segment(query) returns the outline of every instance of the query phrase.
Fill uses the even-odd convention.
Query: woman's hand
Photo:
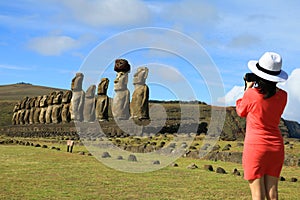
[[[246,81],[246,86],[245,91],[250,88],[252,88],[254,86],[255,82],[250,82]]]

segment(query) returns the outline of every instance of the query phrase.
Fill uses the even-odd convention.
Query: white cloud
[[[67,51],[71,49],[77,48],[79,45],[78,41],[70,37],[66,36],[47,36],[43,37],[38,37],[31,39],[28,43],[28,47],[32,50],[43,55],[50,56],[56,56],[60,55],[66,51]]]
[[[260,38],[256,36],[248,34],[242,34],[232,38],[232,39],[228,46],[230,47],[237,48],[245,48],[253,46],[255,46],[261,42]]]
[[[225,95],[226,96],[218,99],[218,103],[229,106],[231,106],[235,105],[236,100],[242,97],[244,92],[244,87],[242,86],[235,86]]]
[[[184,0],[182,1],[177,2],[179,3],[174,3],[166,5],[162,13],[162,14],[165,18],[170,20],[175,23],[181,23],[185,25],[193,23],[191,24],[197,25],[197,27],[209,24],[209,27],[220,19],[216,7],[215,7],[209,3],[207,3],[202,1],[188,0]]]
[[[286,107],[284,113],[283,117],[286,119],[293,120],[300,122],[300,113],[298,110],[300,103],[300,94],[299,90],[300,82],[299,76],[300,78],[300,68],[296,68],[290,75],[289,78],[284,84],[280,84],[279,86],[288,92],[288,102]]]
[[[66,7],[71,10],[73,17],[78,20],[88,25],[97,27],[102,26],[120,26],[144,24],[148,22],[150,18],[149,9],[146,4],[139,0],[73,0],[71,1],[67,0],[62,1]]]
[[[46,36],[33,38],[28,42],[27,47],[32,50],[42,55],[49,56],[58,56],[70,50],[73,50],[79,48],[94,39],[94,38],[88,35],[84,35],[80,37],[77,39],[75,39],[71,37],[63,35],[49,35],[51,36]]]
[[[148,63],[147,66],[151,72],[151,74],[149,74],[149,81],[162,82],[166,84],[170,84],[181,83],[185,81],[184,77],[182,75],[174,66],[170,66],[162,64],[156,63]]]
[[[0,69],[16,70],[32,70],[32,68],[18,66],[10,65],[0,64]]]

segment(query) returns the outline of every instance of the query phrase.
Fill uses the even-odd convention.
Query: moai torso
[[[13,125],[19,124],[18,123],[18,119],[17,118],[18,112],[20,109],[20,102],[19,102],[16,104],[15,105],[13,109],[12,126]]]
[[[84,105],[85,93],[82,89],[82,84],[84,76],[82,73],[76,73],[76,75],[72,80],[71,88],[72,90],[72,96],[70,109],[71,113],[71,120],[78,121],[82,121],[83,119],[83,109]]]
[[[87,122],[94,122],[95,120],[95,91],[96,87],[95,85],[91,85],[87,90],[85,94],[85,98],[84,105],[83,113],[84,121]]]
[[[36,109],[35,107],[35,103],[37,99],[37,97],[33,97],[35,98],[32,98],[32,100],[30,104],[31,110],[30,108],[29,120],[29,124],[33,124],[34,122],[34,113]]]
[[[109,79],[107,78],[102,78],[101,81],[98,86],[98,90],[97,94],[98,94],[96,102],[96,116],[99,121],[108,121],[108,113],[109,103],[109,99],[107,95],[107,91],[109,82]]]
[[[135,72],[133,83],[135,87],[132,97],[130,107],[131,114],[131,118],[142,119],[149,119],[149,89],[147,85],[145,83],[148,73],[148,68],[146,67],[139,67],[136,73]]]
[[[47,104],[48,97],[47,95],[43,95],[42,99],[40,101],[40,110],[39,121],[40,123],[44,123],[46,122],[46,118]]]
[[[127,90],[128,74],[127,72],[118,72],[116,79],[114,81],[114,89],[115,93],[112,104],[112,113],[114,118],[120,120],[125,120],[129,119],[130,115],[129,107],[130,101],[130,93],[128,89]]]
[[[21,100],[20,109],[18,113],[18,118],[19,124],[25,124],[25,120],[24,120],[26,109],[26,102],[28,101],[28,97],[24,97],[22,101]]]
[[[53,100],[52,117],[51,116],[52,122],[53,123],[60,123],[61,121],[61,116],[62,106],[61,102],[62,104],[62,99],[63,93],[64,92],[60,91],[58,93],[57,91],[55,98]]]
[[[41,109],[40,106],[40,102],[42,98],[42,96],[38,96],[35,102],[35,108],[33,116],[33,123],[36,124],[40,123],[39,120],[40,113]]]
[[[63,94],[62,101],[62,112],[61,116],[62,120],[63,123],[67,123],[71,121],[70,108],[70,104],[72,96],[72,91],[69,90],[67,91]]]
[[[35,98],[28,98],[28,100],[26,102],[25,107],[24,122],[25,124],[29,124],[29,120],[31,107],[31,104],[34,99]]]
[[[53,93],[49,94],[47,101],[47,107],[45,119],[45,122],[48,124],[52,123],[52,115],[53,105],[53,101],[56,95],[56,92],[51,92]]]

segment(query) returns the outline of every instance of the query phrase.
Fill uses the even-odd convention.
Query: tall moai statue
[[[56,95],[53,100],[52,105],[53,103],[52,113],[51,117],[52,123],[56,123],[56,124],[61,122],[62,120],[61,116],[62,110],[62,101],[63,93],[64,92],[60,91],[56,93]]]
[[[84,122],[94,122],[96,118],[95,111],[95,93],[96,87],[95,85],[91,85],[87,90],[85,94],[84,107],[83,112]]]
[[[39,122],[42,124],[46,123],[46,117],[47,105],[48,95],[43,95],[42,99],[40,101],[40,109]]]
[[[30,107],[29,120],[29,124],[34,124],[34,113],[36,109],[35,107],[35,103],[37,99],[37,97],[34,97],[30,103]]]
[[[32,101],[34,101],[34,98],[28,98],[27,102],[26,100],[25,109],[24,120],[24,124],[29,124],[29,122],[31,107]]]
[[[133,82],[133,84],[135,88],[132,97],[130,105],[131,118],[136,119],[142,120],[143,119],[149,119],[149,89],[147,85],[145,84],[147,76],[148,76],[148,71],[149,71],[147,67],[139,67],[134,75]]]
[[[52,123],[52,115],[53,105],[53,101],[56,96],[56,92],[55,91],[53,92],[48,95],[47,102],[47,107],[45,119],[45,123],[49,124]]]
[[[128,79],[128,74],[130,71],[130,66],[127,60],[123,59],[117,59],[115,62],[114,70],[117,72],[117,76],[115,80],[114,81],[114,89],[115,93],[112,104],[112,113],[114,118],[118,120],[125,120],[129,119],[130,115],[129,105],[130,103],[130,93],[127,87]]]
[[[83,111],[84,105],[85,93],[82,89],[82,84],[84,76],[82,73],[76,73],[76,75],[72,80],[71,88],[72,92],[71,106],[70,108],[71,116],[71,120],[78,121],[82,121],[83,119]]]
[[[96,101],[96,116],[97,120],[102,121],[108,121],[108,114],[109,102],[109,98],[107,95],[107,91],[109,83],[109,79],[107,78],[102,78],[100,83],[98,85],[98,89],[97,93],[98,95]]]
[[[25,124],[24,118],[25,116],[26,108],[26,104],[28,100],[28,99],[27,95],[26,98],[25,96],[21,102],[20,106],[20,110],[18,112],[18,118],[17,116],[18,120],[18,124]]]
[[[15,125],[19,123],[17,118],[18,114],[18,112],[20,109],[20,102],[19,102],[17,103],[16,103],[13,109],[12,126],[13,125]]]
[[[35,108],[33,116],[33,123],[36,124],[40,123],[39,118],[41,110],[40,103],[43,96],[38,96],[35,102]]]
[[[67,123],[71,121],[70,108],[70,104],[72,97],[72,91],[68,90],[69,91],[65,91],[64,95],[63,93],[62,101],[62,105],[61,118],[63,123]]]

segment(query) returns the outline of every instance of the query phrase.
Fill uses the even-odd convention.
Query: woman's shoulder
[[[245,93],[248,97],[249,96],[260,94],[257,88],[250,88],[246,90]]]
[[[280,88],[276,88],[276,92],[279,94],[286,96],[287,96],[287,92],[284,90]]]
[[[246,100],[246,99],[250,102],[257,101],[257,100],[262,98],[262,96],[259,92],[257,88],[248,88],[245,92],[243,96],[243,99]]]

